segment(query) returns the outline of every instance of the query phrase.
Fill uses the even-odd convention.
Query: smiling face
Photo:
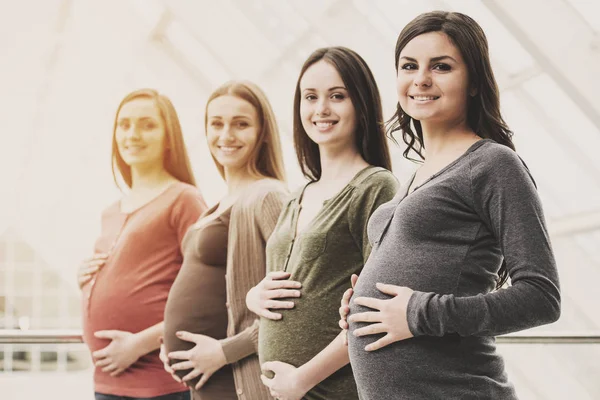
[[[397,91],[399,104],[406,113],[413,118],[422,122],[449,123],[464,120],[467,116],[467,101],[469,94],[469,80],[467,67],[460,52],[445,33],[439,32],[431,32],[417,36],[402,49],[399,58],[397,80]]]
[[[353,141],[356,124],[355,110],[347,90],[339,73],[333,65],[325,61],[321,60],[309,67],[301,78],[300,85],[300,116],[304,130],[312,141],[321,146],[333,145],[338,146],[353,145]]]
[[[127,165],[131,167],[154,167],[163,163],[165,150],[166,134],[164,122],[159,110],[154,100],[147,98],[136,98],[123,105],[119,111],[117,118],[117,124],[115,132],[115,138],[120,156]]]
[[[248,102],[240,98],[229,95],[223,95],[212,100],[207,107],[207,140],[211,153],[217,162],[225,169],[226,175],[232,171],[246,168],[251,154],[257,144],[260,126],[256,109]]]

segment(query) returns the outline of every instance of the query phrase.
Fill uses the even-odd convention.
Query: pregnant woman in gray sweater
[[[348,341],[350,360],[361,399],[424,399],[517,399],[515,390],[506,375],[502,358],[496,353],[494,336],[553,322],[560,316],[560,292],[555,262],[534,180],[514,149],[511,132],[500,115],[498,89],[491,69],[485,35],[476,21],[460,13],[432,12],[421,15],[408,24],[400,34],[396,46],[397,94],[400,101],[390,131],[401,131],[408,146],[405,156],[412,152],[424,160],[408,185],[373,214],[367,227],[372,251],[357,283],[349,308],[346,295],[341,308],[342,327],[349,327]],[[500,288],[508,276],[511,281],[510,287]],[[349,310],[348,326],[343,319]]]

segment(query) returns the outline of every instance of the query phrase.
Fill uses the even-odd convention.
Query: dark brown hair
[[[328,47],[315,50],[305,62],[301,70],[296,87],[294,101],[293,132],[294,144],[299,164],[305,177],[312,180],[318,180],[321,175],[320,151],[317,144],[310,139],[303,127],[300,112],[301,95],[300,84],[302,77],[309,67],[321,60],[328,62],[337,70],[348,91],[356,116],[355,144],[362,158],[369,164],[392,170],[391,161],[385,131],[380,94],[374,77],[366,62],[354,51],[344,47]]]
[[[420,35],[431,32],[441,32],[447,35],[452,42],[461,53],[467,67],[470,88],[475,89],[475,95],[468,98],[467,111],[467,124],[479,137],[491,139],[514,150],[515,146],[512,141],[513,134],[505,122],[500,111],[499,91],[490,62],[488,44],[486,36],[479,24],[468,16],[457,12],[434,11],[419,15],[405,26],[398,38],[395,50],[395,66],[398,73],[399,58],[403,49],[411,40]],[[412,149],[420,158],[424,159],[422,152],[424,146],[422,128],[420,122],[410,117],[398,104],[395,115],[388,121],[388,132],[391,136],[395,131],[401,131],[403,140],[408,145],[403,154],[405,158],[410,159],[409,154]],[[497,288],[501,287],[509,279],[505,261],[498,272]],[[415,129],[414,133],[412,129],[411,122]]]

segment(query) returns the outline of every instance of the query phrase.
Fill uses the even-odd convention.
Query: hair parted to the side
[[[419,15],[405,26],[397,40],[395,51],[395,66],[398,73],[400,53],[411,40],[420,35],[431,32],[441,32],[447,35],[452,42],[461,53],[467,67],[470,87],[476,90],[476,94],[468,98],[467,113],[467,121],[470,128],[478,135],[483,138],[489,138],[514,150],[512,139],[513,134],[505,122],[500,111],[499,90],[491,66],[487,38],[480,25],[469,16],[456,12],[434,11]],[[405,158],[416,161],[408,156],[412,150],[423,160],[422,150],[424,145],[421,123],[407,115],[398,104],[395,115],[388,121],[387,127],[390,137],[395,132],[400,131],[407,148],[403,154]]]
[[[166,140],[163,164],[166,171],[179,181],[190,184],[195,186],[196,184],[184,141],[181,127],[179,119],[175,109],[169,98],[153,89],[146,88],[133,91],[124,97],[117,109],[113,126],[112,147],[112,168],[113,178],[116,184],[120,187],[116,169],[118,171],[123,181],[128,187],[132,188],[132,179],[131,168],[124,161],[119,152],[116,140],[116,132],[118,125],[118,119],[119,113],[123,105],[135,99],[144,98],[153,100],[158,108],[165,127],[165,136]]]
[[[355,143],[360,154],[367,163],[385,168],[391,171],[392,167],[384,124],[380,94],[374,77],[369,67],[362,57],[352,50],[340,46],[317,49],[309,56],[302,67],[296,86],[294,101],[293,130],[294,144],[299,164],[305,177],[312,180],[319,180],[321,173],[320,152],[317,144],[310,139],[303,127],[300,112],[301,95],[300,86],[301,79],[308,68],[322,59],[331,64],[339,73],[349,94],[353,106],[355,110],[356,122]]]
[[[445,33],[460,52],[467,67],[470,88],[475,89],[475,95],[468,97],[467,112],[467,122],[469,126],[479,137],[491,139],[498,143],[515,150],[512,140],[513,133],[508,127],[501,114],[500,108],[499,89],[492,70],[487,39],[485,33],[477,22],[468,16],[457,12],[435,11],[419,15],[405,26],[398,38],[395,50],[395,66],[398,73],[400,53],[411,40],[420,35],[431,32],[440,32]],[[408,145],[403,154],[405,158],[410,159],[409,154],[413,150],[424,161],[422,151],[424,147],[422,128],[420,122],[411,118],[398,104],[395,115],[388,122],[388,132],[391,136],[395,131],[401,131],[403,140]],[[505,260],[498,271],[497,289],[502,287],[509,278]]]
[[[258,178],[273,178],[282,181],[286,180],[281,144],[278,126],[275,116],[270,103],[265,93],[258,86],[251,82],[239,80],[234,80],[225,83],[216,89],[208,98],[205,109],[205,132],[207,129],[208,117],[207,113],[210,102],[219,97],[227,95],[236,97],[246,101],[252,105],[256,111],[258,116],[260,129],[255,148],[253,149],[248,162],[248,168],[251,175]],[[220,174],[225,179],[224,169],[213,156],[213,159]]]

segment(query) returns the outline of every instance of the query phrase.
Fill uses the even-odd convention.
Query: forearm
[[[409,303],[407,316],[411,332],[416,336],[424,335],[439,336],[449,333],[457,333],[462,336],[495,336],[530,328],[555,321],[560,314],[560,293],[557,286],[552,285],[549,281],[540,280],[529,282],[516,282],[513,286],[490,293],[466,297],[458,297],[451,295],[439,295],[432,293],[415,292]]]
[[[257,318],[251,326],[233,336],[220,340],[221,345],[227,362],[229,364],[236,362],[257,352],[258,342],[259,321]]]
[[[309,361],[298,368],[299,376],[301,380],[301,385],[309,390],[324,380],[335,372],[349,363],[348,347],[343,342],[343,335],[346,332],[341,332],[330,344]]]
[[[149,353],[160,348],[160,338],[163,334],[164,326],[164,321],[162,321],[150,327],[135,334],[136,338],[137,348],[140,355],[144,355]]]

